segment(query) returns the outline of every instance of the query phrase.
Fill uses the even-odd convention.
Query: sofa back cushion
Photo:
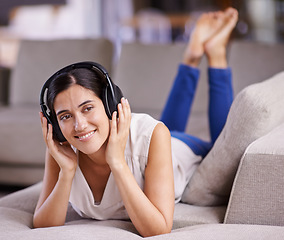
[[[10,93],[10,104],[19,106],[20,105],[32,105],[39,104],[39,93],[44,82],[55,72],[66,65],[81,61],[97,61],[109,71],[111,71],[112,60],[113,56],[113,45],[109,40],[100,38],[102,39],[75,39],[53,40],[22,40],[20,46],[17,62],[12,74]]]
[[[140,112],[153,113],[159,116],[162,108],[166,101],[167,96],[176,73],[177,67],[181,60],[184,46],[183,44],[173,45],[166,44],[160,45],[149,44],[149,45],[138,43],[127,43],[122,46],[120,58],[118,62],[114,77],[115,81],[122,90],[124,94],[129,100],[133,111]]]
[[[114,74],[114,80],[122,90],[125,96],[129,101],[133,112],[143,112],[151,115],[158,120],[165,104],[177,72],[178,66],[182,61],[186,43],[164,44],[152,44],[130,43],[125,43],[122,47],[120,58],[116,67]],[[209,138],[209,131],[207,121],[208,90],[207,77],[207,68],[205,58],[201,60],[200,70],[200,77],[194,102],[192,107],[190,120],[187,128],[187,132],[193,135],[200,134]]]
[[[186,43],[164,44],[143,44],[135,42],[123,44],[119,61],[115,70],[114,79],[123,91],[125,96],[130,100],[132,111],[137,112],[144,112],[149,114],[158,119],[165,103],[176,74],[178,64],[181,63]],[[229,66],[232,68],[233,76],[234,92],[236,96],[242,89],[251,84],[260,82],[283,70],[284,54],[284,44],[267,44],[249,41],[232,41],[229,46],[228,51]],[[205,140],[209,140],[209,133],[207,109],[208,109],[208,85],[207,60],[203,58],[200,65],[200,76],[186,132],[199,137]]]
[[[269,78],[275,74],[280,72],[284,70],[284,43],[267,43],[252,41],[240,41],[233,41],[231,45],[229,45],[229,50],[228,54],[229,64],[232,67],[234,91],[236,94],[238,93],[247,86],[257,82],[261,82]]]

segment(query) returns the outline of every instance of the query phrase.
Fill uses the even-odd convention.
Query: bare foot
[[[238,18],[238,13],[236,9],[232,8],[229,8],[224,11],[224,14],[223,23],[220,29],[210,38],[205,42],[204,47],[205,52],[208,58],[209,66],[217,68],[226,68],[227,66],[226,51],[227,44],[229,40],[230,35],[236,25]]]
[[[199,64],[200,60],[204,53],[204,46],[205,42],[209,39],[223,26],[224,20],[224,13],[220,11],[219,12],[203,13],[197,21],[194,29],[192,33],[188,44],[184,54],[183,63],[196,67]]]

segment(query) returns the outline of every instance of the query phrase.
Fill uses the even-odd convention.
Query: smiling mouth
[[[80,136],[76,136],[74,137],[80,139],[78,140],[83,140],[88,138],[94,134],[95,132],[95,130],[92,131],[84,135]]]

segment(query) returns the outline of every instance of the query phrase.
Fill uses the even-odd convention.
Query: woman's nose
[[[75,120],[75,131],[79,132],[85,130],[87,127],[87,122],[85,118],[81,116],[77,116]]]

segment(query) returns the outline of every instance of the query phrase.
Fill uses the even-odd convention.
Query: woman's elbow
[[[147,237],[151,237],[159,235],[167,234],[171,233],[171,228],[170,230],[158,231],[152,232],[154,233],[141,234],[141,236],[146,238]]]
[[[160,235],[167,234],[171,233],[172,228],[172,224],[166,226],[159,228],[158,228],[148,231],[143,234],[140,233],[142,237],[150,237]]]
[[[66,223],[64,222],[60,221],[56,221],[54,218],[54,221],[49,221],[46,219],[42,219],[39,217],[35,215],[34,214],[33,221],[33,228],[38,228],[55,227],[62,226]]]
[[[166,228],[162,230],[157,234],[156,235],[168,234],[171,233],[172,227],[166,227]]]

